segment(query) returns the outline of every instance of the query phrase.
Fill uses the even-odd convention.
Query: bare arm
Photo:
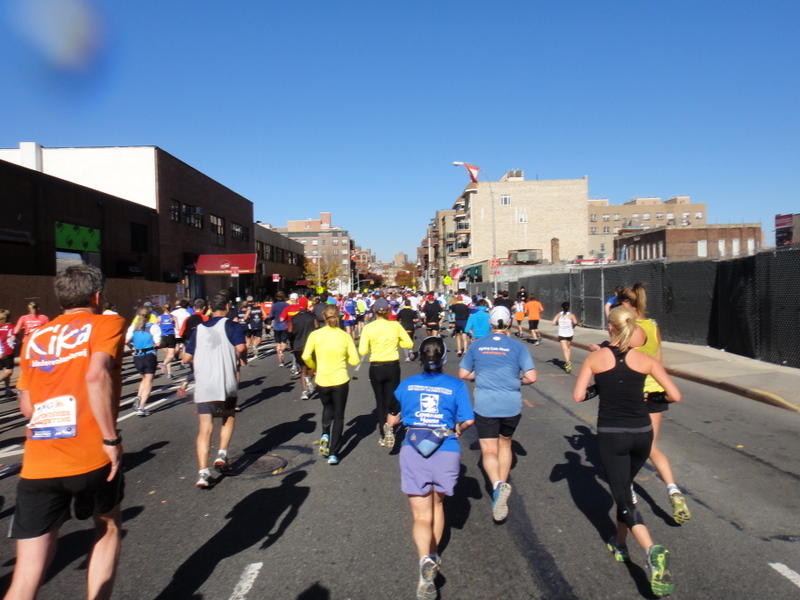
[[[89,368],[86,377],[86,381],[90,407],[101,432],[103,439],[117,439],[116,416],[114,409],[114,397],[111,373],[113,366],[113,357],[105,352],[95,352],[91,355]],[[110,446],[103,444],[103,449],[111,461],[111,470],[107,480],[111,481],[119,468],[123,452],[122,445]]]
[[[530,369],[523,374],[521,381],[522,385],[529,385],[535,383],[537,380],[537,371],[534,369]]]
[[[27,390],[21,390],[19,398],[20,402],[20,411],[27,419],[31,418],[33,414],[33,410],[30,398],[30,392]]]
[[[591,381],[593,373],[590,365],[594,362],[592,358],[597,355],[590,354],[584,362],[576,379],[576,383],[573,392],[573,400],[576,402],[583,402],[586,398],[586,393]]]
[[[475,378],[475,372],[473,371],[467,371],[469,370],[463,368],[459,368],[459,378],[466,380],[474,380]]]

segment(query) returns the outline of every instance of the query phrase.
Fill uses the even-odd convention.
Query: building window
[[[597,232],[597,228],[595,227],[591,227],[590,230],[590,234],[596,234]]]
[[[511,204],[511,196],[509,195],[501,195],[500,200],[500,202],[502,206],[506,206]]]
[[[666,216],[667,220],[674,219],[674,213],[670,212],[668,212]]]
[[[718,242],[718,249],[719,257],[722,258],[725,256],[726,247],[726,243],[725,239],[719,239]]]
[[[643,217],[642,215],[643,220],[648,221],[650,220],[650,213],[643,213]]]
[[[528,223],[527,214],[523,213],[519,215],[519,222],[522,223]]]
[[[755,254],[755,239],[753,238],[748,238],[746,241],[747,247],[747,251],[748,255],[752,255]]]
[[[210,215],[210,221],[212,234],[211,241],[213,245],[224,246],[225,244],[225,219],[222,218],[215,215]]]
[[[346,259],[343,259],[341,263],[341,264],[346,265],[350,262]]]
[[[701,211],[697,211],[695,214],[695,218],[698,219],[703,219],[703,212]]]
[[[339,250],[337,249],[335,249],[332,251],[334,256],[338,256],[339,252]]]
[[[619,221],[621,218],[621,217],[620,213],[615,213],[613,216],[613,220],[615,221]]]
[[[131,223],[131,251],[137,253],[148,253],[148,226],[136,223]]]
[[[301,244],[304,245],[308,244],[307,243],[307,240],[301,240]]]
[[[180,223],[182,219],[181,218],[182,206],[180,202],[173,199],[172,201],[170,213],[171,217],[171,221]]]
[[[610,215],[608,214],[603,214],[602,219],[606,222],[610,221]]]
[[[241,225],[235,223],[231,223],[231,239],[239,241],[249,241],[249,229]]]
[[[606,250],[606,244],[601,242],[599,252],[604,253]]]
[[[633,213],[632,215],[632,219],[638,220],[640,215],[638,214],[640,213]]]
[[[656,213],[656,220],[663,220],[664,216],[664,214],[659,212],[660,213]]]
[[[597,214],[591,214],[590,217],[590,221],[593,222],[597,222]]]
[[[707,240],[697,240],[697,256],[701,258],[706,258],[708,254],[707,249]]]
[[[313,254],[314,256],[318,255],[318,250],[314,249],[312,252],[312,256]]]
[[[348,243],[348,239],[346,238],[342,238],[342,240],[341,240],[343,245],[346,245]]]
[[[688,212],[683,212],[682,214],[682,218],[684,219],[688,219],[690,217],[690,213]]]
[[[313,246],[317,246],[319,242],[319,240],[318,239],[314,239],[313,241],[312,239],[312,244]]]
[[[740,239],[738,238],[733,238],[732,241],[732,256],[734,257],[738,257],[740,253]]]
[[[203,227],[203,213],[202,208],[197,207],[187,204],[183,204],[183,217],[184,223],[192,227],[202,229]]]
[[[332,238],[332,244],[333,246],[337,246],[339,242],[338,238],[334,238],[333,240]]]
[[[606,234],[610,233],[610,228],[606,226],[607,227],[603,227],[603,233]]]

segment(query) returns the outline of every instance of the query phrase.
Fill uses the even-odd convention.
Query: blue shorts
[[[460,452],[438,450],[426,459],[409,445],[403,445],[400,452],[401,486],[403,493],[412,496],[423,496],[430,492],[431,485],[438,492],[452,497],[460,470]]]
[[[284,329],[280,330],[274,329],[274,338],[276,343],[286,343],[288,340],[288,331]]]

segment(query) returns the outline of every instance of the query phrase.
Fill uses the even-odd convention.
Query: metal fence
[[[657,320],[664,340],[712,347],[759,360],[800,368],[800,248],[789,248],[726,261],[698,261],[676,262],[653,261],[579,268],[563,273],[524,277],[516,281],[500,282],[500,289],[508,289],[513,298],[522,285],[540,300],[545,308],[543,318],[555,315],[564,301],[570,302],[572,311],[588,328],[604,327],[604,306],[617,285],[631,285],[636,282],[644,282],[648,295],[647,316]],[[473,294],[481,290],[490,294],[492,283],[469,284],[468,292]]]

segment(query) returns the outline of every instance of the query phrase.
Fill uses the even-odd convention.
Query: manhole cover
[[[245,454],[238,460],[245,463],[242,474],[252,476],[261,476],[276,475],[282,473],[289,461],[280,456],[272,454],[261,455]]]

